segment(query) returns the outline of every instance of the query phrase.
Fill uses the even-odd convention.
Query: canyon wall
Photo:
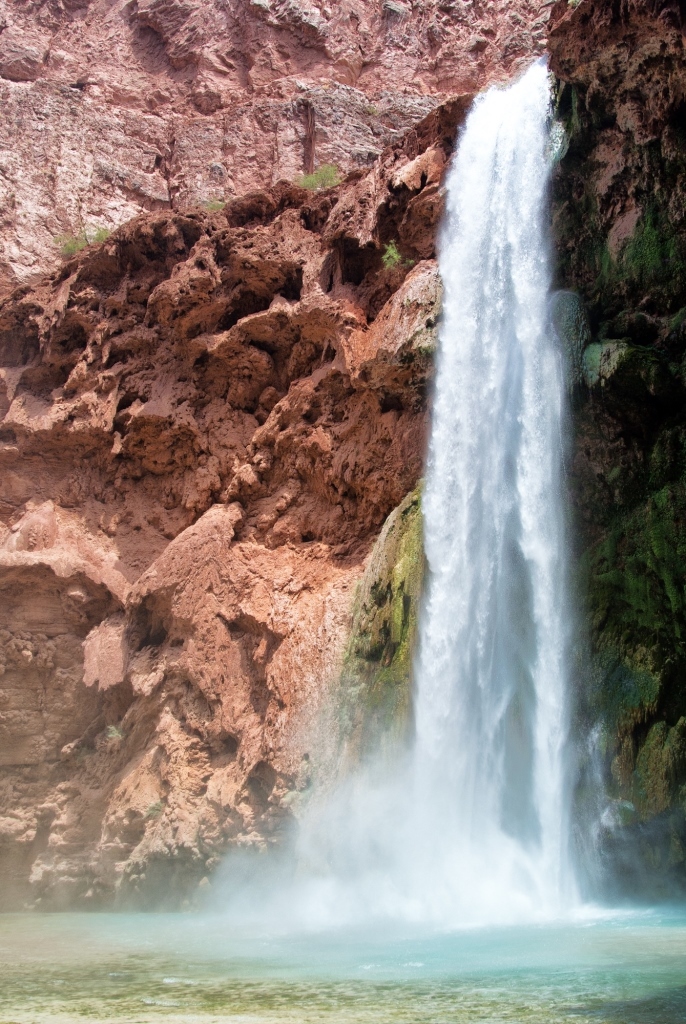
[[[494,79],[506,77],[544,46],[549,5],[538,0],[340,0],[50,0],[4,0],[0,5],[0,270],[0,290],[31,281],[59,265],[61,247],[114,229],[142,211],[184,210],[204,202],[212,205],[331,163],[345,172],[371,166],[383,150],[449,95],[473,92]]]
[[[411,666],[423,572],[420,495],[441,290],[434,258],[444,171],[475,89],[513,73],[548,44],[565,138],[552,187],[559,323],[574,356],[571,494],[577,526],[579,633],[575,665],[575,736],[581,750],[578,796],[580,846],[594,844],[601,872],[588,885],[673,893],[686,879],[685,494],[686,190],[682,3],[632,0],[497,4],[460,0],[312,3],[279,1],[62,3],[6,3],[0,22],[0,88],[6,113],[0,150],[2,285],[0,324],[0,909],[194,905],[211,891],[213,870],[229,848],[272,846],[289,836],[312,785],[404,738],[412,728]],[[299,175],[335,163],[344,179],[330,188],[304,189]],[[92,236],[101,227],[111,236],[63,257],[64,236]]]
[[[229,202],[221,211],[145,214],[63,263],[53,276],[17,290],[0,304],[0,592],[1,668],[0,865],[4,906],[173,906],[201,895],[221,854],[231,846],[266,846],[285,837],[314,774],[326,780],[343,748],[358,742],[347,716],[355,695],[339,697],[343,669],[358,652],[349,651],[356,587],[384,522],[421,477],[427,426],[427,396],[441,295],[433,249],[441,208],[440,178],[471,97],[467,94],[438,108],[365,172],[354,173],[339,187],[313,192],[286,182]],[[404,638],[402,621],[375,656],[391,661]],[[410,661],[406,642],[397,685],[407,703]],[[396,570],[390,565],[371,558],[375,579]]]
[[[576,290],[583,299],[588,323],[579,327],[585,349],[575,399],[575,437],[571,471],[581,567],[576,587],[588,627],[588,651],[578,650],[576,734],[584,746],[579,802],[587,807],[601,780],[612,799],[593,838],[603,877],[594,883],[664,898],[686,885],[686,526],[686,79],[684,59],[685,6],[679,2],[582,0],[577,6],[560,1],[552,10],[549,44],[551,68],[559,78],[558,114],[566,126],[570,148],[555,172],[554,225],[560,286]]]

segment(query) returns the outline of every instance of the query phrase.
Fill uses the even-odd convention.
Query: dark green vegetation
[[[555,173],[554,216],[560,286],[577,290],[585,302],[593,341],[584,354],[585,381],[577,390],[572,478],[580,545],[579,590],[586,602],[590,656],[579,671],[578,735],[583,739],[600,723],[599,755],[613,810],[605,822],[615,819],[601,839],[611,874],[634,895],[641,886],[648,896],[667,896],[686,886],[686,220],[686,135],[677,112],[658,137],[639,143],[632,131],[619,132],[609,102],[590,100],[578,89],[566,84],[559,95],[559,111],[570,137],[569,151]],[[615,147],[613,174],[606,171],[609,147]]]

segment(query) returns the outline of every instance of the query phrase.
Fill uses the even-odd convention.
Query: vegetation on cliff
[[[354,600],[352,630],[345,656],[341,680],[340,705],[341,727],[348,754],[358,761],[384,750],[391,750],[407,737],[412,727],[412,671],[417,639],[420,602],[425,570],[420,487],[416,487],[389,516],[374,547]]]

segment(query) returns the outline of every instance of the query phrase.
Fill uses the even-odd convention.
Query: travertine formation
[[[270,843],[284,834],[314,771],[325,776],[337,757],[336,687],[350,631],[354,591],[374,537],[421,475],[426,427],[426,401],[440,300],[434,252],[442,173],[469,96],[442,106],[366,172],[333,189],[313,193],[287,183],[231,201],[222,211],[145,214],[68,261],[52,278],[17,291],[0,305],[0,481],[0,624],[3,658],[0,682],[0,853],[4,906],[81,906],[133,900],[139,905],[175,905],[192,896],[229,845]]]
[[[470,92],[508,74],[543,48],[548,5],[541,0],[279,0],[1,0],[0,17],[0,290],[32,280],[57,266],[65,239],[117,227],[141,211],[184,210],[201,202],[215,202],[306,173],[325,163],[345,170],[369,167],[384,149],[448,95]]]

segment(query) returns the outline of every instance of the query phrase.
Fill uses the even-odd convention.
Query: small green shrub
[[[316,169],[313,173],[301,176],[297,183],[302,187],[311,190],[317,190],[324,189],[336,186],[341,180],[341,174],[337,165],[327,164],[323,164]]]
[[[111,232],[106,228],[101,227],[91,231],[84,229],[77,235],[62,234],[54,237],[54,243],[60,247],[61,253],[64,257],[71,257],[91,243],[100,243],[105,241],[109,237]]]
[[[144,816],[146,819],[158,817],[164,810],[164,804],[162,800],[158,800],[149,806]]]
[[[414,260],[404,260],[398,248],[396,241],[393,240],[385,246],[382,256],[382,262],[385,269],[390,270],[402,264],[407,267],[414,266]]]
[[[122,730],[118,727],[114,725],[107,726],[106,734],[107,740],[120,740],[123,738],[123,734]]]
[[[217,199],[212,199],[206,201],[202,204],[205,210],[211,213],[216,212],[221,212],[224,208],[226,204],[225,201]]]
[[[54,237],[54,243],[60,247],[61,254],[66,257],[71,256],[80,251],[89,244],[84,232],[76,236],[63,234]]]
[[[382,258],[382,262],[385,269],[392,269],[399,265],[402,261],[402,257],[395,241],[391,241],[385,246]]]

